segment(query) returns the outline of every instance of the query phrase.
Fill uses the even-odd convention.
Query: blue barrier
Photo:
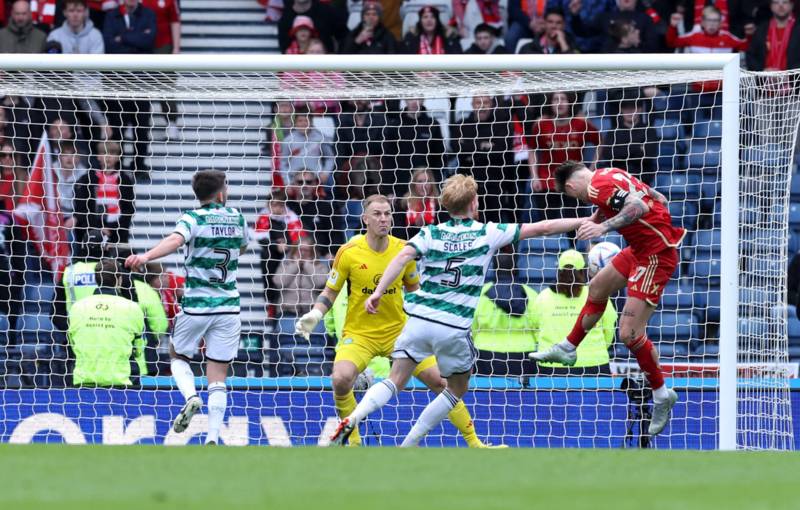
[[[125,444],[198,444],[201,440],[207,423],[204,415],[198,415],[187,433],[177,435],[170,431],[171,421],[180,409],[182,398],[175,390],[83,389],[0,390],[0,442],[51,442]],[[488,441],[521,447],[617,448],[622,446],[626,434],[628,405],[625,392],[608,389],[610,384],[618,386],[618,379],[588,378],[534,378],[535,389],[520,389],[519,380],[508,379],[506,388],[499,390],[500,378],[493,389],[475,388],[464,400],[472,413],[479,436]],[[321,389],[308,389],[312,383],[324,384],[326,379],[303,380],[306,390],[266,389],[233,390],[229,392],[229,412],[222,436],[223,443],[239,445],[316,445],[323,442],[336,422],[331,393]],[[674,379],[672,383],[677,389],[704,381],[710,386],[679,390],[680,402],[676,407],[671,425],[653,444],[658,448],[689,449],[716,449],[718,394],[711,379]],[[366,445],[397,445],[432,396],[429,391],[408,391],[363,424],[362,431]],[[463,441],[452,425],[446,423],[426,438],[427,446],[463,446]],[[800,438],[800,392],[792,392],[795,438]]]

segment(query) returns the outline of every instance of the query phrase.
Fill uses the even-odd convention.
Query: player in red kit
[[[571,365],[577,360],[576,348],[601,317],[612,294],[627,286],[627,298],[619,324],[620,338],[635,356],[653,391],[654,406],[649,431],[651,435],[659,434],[669,421],[672,409],[678,397],[675,391],[666,387],[658,359],[658,353],[646,335],[646,326],[657,305],[663,290],[679,263],[678,246],[686,233],[684,229],[673,226],[665,197],[623,170],[616,168],[608,168],[592,171],[580,162],[568,161],[558,167],[555,174],[556,190],[569,196],[598,207],[592,221],[584,223],[577,231],[577,240],[595,239],[613,230],[619,230],[628,245],[590,281],[588,298],[572,330],[564,341],[546,351],[530,354],[531,358],[538,361],[555,362]]]

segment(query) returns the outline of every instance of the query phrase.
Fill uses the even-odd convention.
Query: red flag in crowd
[[[50,145],[46,133],[44,133],[34,158],[29,180],[14,211],[15,220],[23,229],[29,241],[33,242],[38,251],[58,278],[70,261],[70,247],[62,213],[59,206],[58,187],[58,178],[52,166]]]

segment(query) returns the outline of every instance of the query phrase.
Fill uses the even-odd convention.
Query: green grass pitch
[[[59,510],[240,509],[312,510],[409,509],[419,510],[518,509],[645,509],[649,510],[724,509],[800,509],[800,456],[793,453],[708,452],[514,449],[502,450],[364,448],[360,449],[322,448],[213,447],[2,445],[0,449],[0,508],[9,510],[54,508]]]

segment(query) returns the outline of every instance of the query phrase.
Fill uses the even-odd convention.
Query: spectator
[[[587,144],[600,145],[600,136],[594,125],[578,112],[577,96],[575,92],[555,92],[550,95],[549,104],[540,119],[533,124],[528,137],[529,161],[532,179],[531,186],[536,207],[546,218],[577,217],[578,201],[555,191],[554,173],[559,165],[568,160],[583,161],[583,150]],[[590,166],[596,165],[594,160]]]
[[[545,14],[544,19],[544,31],[540,37],[524,45],[520,48],[518,53],[523,54],[557,54],[576,53],[576,48],[574,38],[565,31],[565,19],[563,11],[559,9],[548,9]]]
[[[311,241],[307,238],[301,238],[298,244],[291,246],[287,257],[280,264],[274,278],[275,285],[281,291],[280,298],[280,311],[282,316],[301,316],[310,310],[318,293],[322,290],[325,284],[329,270],[328,265],[319,258]]]
[[[794,3],[790,0],[771,0],[770,5],[772,17],[758,26],[747,53],[747,68],[752,71],[778,71],[800,68],[800,26],[793,15]]]
[[[135,209],[134,183],[127,173],[119,171],[120,151],[119,145],[115,142],[99,142],[96,147],[96,159],[98,166],[85,174],[77,182],[75,186],[74,215],[75,219],[76,239],[80,242],[84,237],[88,228],[96,228],[102,230],[111,244],[128,243],[130,226]]]
[[[395,209],[393,225],[394,229],[393,235],[402,239],[412,239],[424,225],[440,223],[442,213],[439,207],[439,190],[432,172],[426,168],[418,168],[413,173],[409,190],[399,201],[398,205]]]
[[[397,42],[394,37],[381,22],[383,8],[378,1],[366,1],[363,6],[361,13],[361,21],[350,33],[345,39],[340,52],[344,54],[392,54],[397,53]]]
[[[23,0],[17,0],[12,5],[10,19],[5,29],[0,30],[0,53],[43,53],[46,42],[46,34],[33,26],[31,9],[29,1]]]
[[[620,105],[619,115],[613,120],[614,125],[612,130],[605,133],[600,150],[602,163],[597,166],[625,168],[631,174],[649,185],[653,184],[657,168],[656,161],[658,154],[658,143],[653,129],[647,125],[639,102],[635,100],[625,100]]]
[[[161,54],[178,54],[181,50],[181,26],[180,11],[178,3],[179,0],[142,0],[142,5],[154,12],[156,24],[154,46],[154,53]]]
[[[267,203],[267,207],[261,211],[255,226],[253,237],[261,245],[260,262],[267,305],[267,316],[275,319],[280,296],[280,292],[274,281],[274,277],[281,262],[284,258],[288,245],[297,244],[303,234],[303,227],[299,217],[290,209],[286,205],[286,194],[283,189],[273,188],[272,195]]]
[[[134,342],[135,359],[138,366],[139,374],[144,375],[150,373],[147,362],[156,362],[155,349],[160,343],[160,337],[169,330],[169,321],[162,300],[161,293],[149,282],[160,283],[160,273],[148,273],[146,270],[144,274],[133,272],[129,275],[132,281],[136,296],[135,300],[144,314],[147,328],[145,334]],[[124,264],[124,258],[133,253],[128,249],[118,251],[115,258],[120,264]],[[149,268],[154,271],[161,270],[160,265],[154,265]]]
[[[120,2],[119,0],[88,0],[87,4],[89,8],[89,16],[96,28],[102,32],[104,27],[104,22],[107,15],[111,12],[119,8]]]
[[[75,184],[86,174],[87,170],[83,164],[80,157],[77,153],[75,146],[72,142],[66,141],[60,144],[58,157],[54,163],[54,170],[58,180],[58,190],[59,208],[64,217],[64,227],[70,230],[75,226],[74,209],[74,202]]]
[[[388,128],[388,122],[385,110],[381,104],[361,99],[348,105],[353,111],[341,114],[336,132],[336,144],[337,168],[342,169],[348,164],[353,156],[378,156],[383,157],[387,164],[381,166],[391,169],[393,168],[393,162],[389,161],[389,157],[385,157],[384,142],[385,134]],[[382,177],[388,177],[387,182],[393,183],[393,177],[388,173]]]
[[[130,54],[153,53],[156,35],[156,17],[153,11],[141,5],[139,0],[125,0],[119,10],[109,12],[105,20],[103,32],[105,42],[106,52],[114,54]]]
[[[71,264],[66,267],[60,280],[55,282],[55,296],[51,319],[53,324],[58,331],[66,332],[68,328],[67,316],[74,303],[92,295],[97,287],[95,277],[95,272],[97,264],[103,257],[109,246],[106,242],[102,231],[98,229],[89,229],[83,242],[73,255]]]
[[[140,4],[139,0],[124,0],[120,10],[110,12],[104,21],[104,37],[107,52],[117,54],[153,53],[156,33],[156,21],[154,12]],[[151,101],[135,100],[112,100],[107,103],[109,123],[116,131],[112,137],[122,140],[128,127],[133,139],[133,163],[131,168],[137,181],[149,182],[149,168],[145,162],[148,150],[151,122]]]
[[[26,183],[28,180],[28,172],[26,168],[20,164],[19,159],[14,147],[10,141],[4,141],[0,147],[0,168],[2,172],[4,184],[3,188],[4,190],[4,203],[11,208],[2,210],[12,210],[17,197],[21,196]]]
[[[556,285],[541,292],[534,302],[532,321],[537,353],[543,351],[562,341],[571,330],[581,311],[588,297],[588,290],[585,259],[582,254],[574,250],[568,250],[559,255]],[[610,375],[608,350],[614,339],[617,315],[613,305],[610,300],[601,318],[578,348],[577,361],[572,368],[553,363],[538,363],[538,373],[549,375],[591,375],[599,374]]]
[[[722,15],[717,7],[709,6],[703,9],[703,16],[701,24],[695,27],[687,34],[678,36],[678,26],[683,23],[683,15],[678,13],[672,15],[666,37],[666,43],[671,48],[683,48],[686,53],[708,53],[709,51],[720,52],[727,50],[737,52],[746,50],[749,44],[749,39],[740,39],[726,30],[720,30]],[[709,81],[692,83],[692,88],[695,92],[706,93],[714,93],[720,90],[721,81],[713,80]],[[699,98],[701,103],[707,102],[707,98]]]
[[[505,44],[508,52],[512,53],[517,52],[517,46],[520,39],[527,38],[539,39],[544,31],[544,18],[547,4],[547,0],[508,0],[508,27],[505,38]]]
[[[638,9],[637,0],[616,0],[617,9],[612,11],[604,10],[591,19],[584,19],[581,15],[583,4],[582,0],[570,0],[569,9],[572,14],[570,28],[575,35],[581,37],[592,37],[605,36],[611,33],[611,26],[624,20],[630,22],[638,29],[641,40],[641,48],[644,53],[660,52],[661,48],[658,31],[652,17],[642,10]],[[613,51],[613,45],[612,40],[607,37],[601,49],[605,54]]]
[[[303,106],[295,108],[293,119],[293,126],[281,145],[281,166],[284,182],[291,182],[294,174],[300,171],[311,171],[315,173],[318,180],[323,185],[328,186],[334,164],[333,151],[329,143],[324,138],[320,131],[312,127],[310,114],[307,107]]]
[[[69,311],[69,323],[68,338],[74,354],[75,364],[73,375],[73,384],[77,386],[83,385],[104,386],[128,386],[132,384],[131,375],[138,373],[138,367],[132,359],[136,355],[135,346],[140,340],[144,332],[144,313],[134,301],[132,290],[129,286],[123,284],[122,272],[118,270],[116,262],[107,259],[98,265],[95,274],[97,288],[94,294],[75,303]]]
[[[515,265],[514,254],[497,254],[495,266],[496,272],[496,283],[487,283],[483,286],[476,310],[472,330],[475,346],[478,350],[478,359],[476,363],[477,374],[496,376],[518,376],[531,371],[531,362],[527,360],[527,353],[535,350],[534,303],[537,297],[536,291],[521,282]]]
[[[46,41],[58,41],[61,45],[62,53],[69,54],[101,54],[105,52],[105,46],[102,34],[95,28],[93,23],[87,16],[86,0],[66,0],[64,4],[64,12],[65,20],[62,26],[56,29],[49,34]]]
[[[298,216],[303,226],[303,230],[313,237],[316,249],[321,256],[334,253],[344,241],[344,229],[343,216],[337,209],[332,202],[320,194],[320,182],[314,172],[308,171],[298,171],[293,174],[293,179],[287,193],[288,200],[287,207]]]
[[[294,111],[294,104],[290,101],[276,101],[273,105],[273,115],[270,123],[266,129],[266,139],[261,146],[261,154],[271,158],[272,164],[272,172],[273,176],[272,181],[274,186],[284,186],[289,183],[283,181],[281,163],[281,149],[284,139],[288,136],[293,124],[292,118]]]
[[[464,52],[468,54],[504,54],[508,53],[506,49],[498,40],[499,33],[497,29],[487,23],[482,23],[477,26],[474,31],[474,41],[470,47]]]
[[[181,50],[181,22],[179,4],[179,0],[143,0],[142,5],[155,13],[156,27],[156,32],[153,52],[157,54],[179,54]],[[167,121],[166,133],[169,140],[180,140],[180,132],[177,126],[177,107],[173,101],[162,100],[161,109]]]
[[[461,54],[462,50],[457,36],[454,31],[447,29],[440,20],[440,11],[434,6],[425,6],[419,10],[419,19],[414,30],[406,34],[403,42],[405,53],[414,54]]]
[[[500,107],[492,96],[477,95],[472,98],[473,112],[454,128],[454,139],[458,144],[459,172],[472,175],[477,182],[482,203],[480,208],[485,218],[480,221],[514,222],[515,208],[514,202],[519,192],[520,177],[517,168],[513,163],[512,143],[508,108]]]
[[[642,53],[640,30],[636,26],[631,20],[621,20],[611,25],[609,35],[612,43],[609,51],[615,53]]]
[[[183,296],[185,285],[185,277],[178,275],[171,271],[165,270],[161,264],[157,263],[148,263],[146,266],[146,271],[145,275],[146,281],[152,288],[159,292],[162,305],[171,328],[174,324],[174,319],[180,311],[180,302]]]
[[[287,89],[302,88],[310,90],[319,89],[344,88],[345,81],[340,73],[329,71],[304,71],[300,72],[280,72],[280,79],[281,87]],[[329,115],[338,113],[341,109],[339,101],[334,98],[304,96],[304,101],[314,113],[321,115]],[[319,39],[312,38],[305,45],[305,54],[314,55],[322,55],[327,53],[325,47]]]
[[[474,41],[474,35],[478,26],[487,25],[493,28],[495,37],[499,36],[505,26],[507,17],[506,8],[506,1],[501,2],[497,0],[453,0],[452,4],[453,10],[453,16],[450,22],[451,25],[456,24],[458,35],[461,39],[462,48],[471,45]]]
[[[311,18],[307,16],[296,16],[289,34],[291,41],[284,53],[289,54],[306,54],[310,43],[313,38],[317,38],[319,35]]]
[[[328,53],[335,53],[337,45],[347,34],[346,15],[331,5],[317,0],[286,0],[287,4],[278,23],[278,36],[281,53],[286,53],[288,48],[292,41],[291,31],[294,26],[295,18],[302,15],[311,19],[313,25],[319,32],[318,36],[325,46]]]
[[[393,196],[403,196],[408,190],[408,186],[411,179],[411,169],[421,167],[435,169],[438,174],[443,165],[445,148],[441,129],[438,122],[430,116],[420,98],[405,99],[406,104],[399,116],[399,124],[395,135],[396,143],[392,153],[397,155],[392,176],[386,175],[383,181],[383,185],[393,184]]]

